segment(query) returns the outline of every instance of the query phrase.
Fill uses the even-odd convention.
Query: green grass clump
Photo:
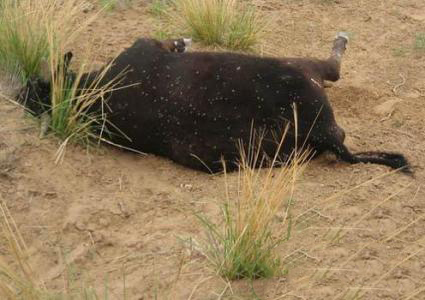
[[[48,64],[52,49],[50,44],[54,43],[53,51],[57,51],[59,44],[66,46],[73,42],[77,34],[85,26],[80,26],[76,29],[76,21],[85,3],[79,0],[58,1],[50,0],[0,0],[0,69],[20,76],[24,84],[31,76],[43,76],[45,71],[49,67],[42,69]],[[86,22],[88,23],[93,19],[91,18]]]
[[[404,57],[408,54],[409,50],[408,48],[404,48],[401,47],[397,48],[393,48],[392,51],[393,56],[398,57]]]
[[[420,50],[425,50],[425,33],[418,33],[415,38],[415,49]]]
[[[40,74],[42,61],[48,59],[48,46],[46,28],[46,17],[47,13],[51,8],[51,6],[44,7],[44,9],[38,9],[41,5],[35,1],[24,1],[2,0],[0,14],[0,68],[4,71],[18,75],[24,83],[29,77]]]
[[[171,0],[153,0],[151,4],[149,6],[149,13],[155,16],[160,17],[164,15],[170,7],[170,4]]]
[[[42,136],[49,129],[63,141],[59,149],[57,158],[63,158],[64,150],[69,141],[85,145],[92,145],[94,140],[103,139],[103,135],[106,131],[104,114],[100,112],[91,112],[90,108],[95,104],[102,108],[104,95],[112,91],[119,79],[106,82],[102,79],[109,68],[110,64],[99,72],[97,78],[93,78],[88,86],[81,88],[80,80],[85,72],[91,71],[92,51],[86,51],[86,55],[80,58],[81,64],[74,73],[74,78],[72,82],[68,80],[63,69],[63,54],[69,50],[69,46],[77,37],[80,31],[98,16],[97,13],[80,25],[79,16],[85,5],[85,1],[75,0],[70,0],[63,2],[52,0],[23,0],[19,1],[3,0],[1,4],[0,21],[0,68],[12,74],[18,74],[24,83],[33,76],[42,78],[50,83],[50,101],[47,110],[42,119]],[[78,22],[79,26],[75,26]]]
[[[207,45],[212,45],[221,46],[235,50],[250,50],[259,40],[264,24],[257,14],[254,7],[240,1],[234,0],[174,0],[173,5],[176,11],[171,16],[180,21],[183,25],[190,33],[195,40],[198,40]]]
[[[290,212],[295,181],[305,167],[308,156],[306,152],[299,155],[294,154],[292,162],[288,162],[278,169],[272,168],[278,164],[277,155],[272,161],[269,168],[262,170],[253,166],[263,165],[264,161],[260,156],[260,150],[251,150],[247,154],[241,150],[241,159],[239,165],[239,173],[235,190],[231,190],[227,174],[225,172],[225,180],[226,200],[220,205],[221,211],[221,224],[216,224],[204,216],[198,215],[207,237],[201,246],[203,253],[213,265],[218,274],[229,280],[245,278],[252,279],[270,277],[283,271],[283,267],[274,250],[279,245],[290,238],[291,222]],[[279,222],[277,231],[273,232],[272,228],[276,220],[278,211],[283,211],[283,216]],[[261,148],[261,138],[257,148]]]
[[[125,71],[112,80],[108,81],[103,80],[105,75],[113,63],[112,61],[88,83],[82,82],[84,74],[90,70],[90,63],[86,62],[81,63],[80,67],[74,74],[74,81],[70,81],[64,76],[61,67],[58,72],[51,68],[52,75],[51,86],[51,111],[50,128],[63,142],[58,150],[56,159],[57,163],[63,157],[66,145],[71,142],[89,146],[97,144],[101,141],[107,141],[104,136],[108,135],[109,132],[106,125],[114,126],[108,123],[103,112],[104,102],[104,97],[114,90],[115,87],[120,81],[124,77]],[[63,57],[58,55],[63,52],[58,52],[56,59],[53,55],[51,65],[63,66]],[[95,110],[91,109],[94,105],[99,109]],[[88,62],[90,57],[86,57]]]
[[[92,65],[94,50],[87,49],[84,56],[80,57],[79,66],[74,68],[70,77],[70,70],[64,70],[64,54],[66,51],[66,37],[55,40],[56,33],[53,27],[48,33],[49,50],[50,94],[51,102],[48,109],[49,116],[48,125],[51,131],[63,141],[57,152],[56,162],[58,162],[64,157],[66,145],[70,142],[80,144],[86,146],[98,145],[100,141],[108,141],[104,137],[109,134],[108,127],[114,126],[106,120],[104,111],[105,97],[111,93],[123,78],[125,74],[125,69],[116,77],[110,80],[105,80],[104,77],[112,65],[114,60],[103,66],[101,70],[91,75],[89,81],[85,76],[92,71],[93,67]]]
[[[126,5],[124,6],[130,5],[131,1],[132,0],[99,0],[99,1],[103,8],[108,9],[106,10],[111,10],[115,9],[118,5]]]

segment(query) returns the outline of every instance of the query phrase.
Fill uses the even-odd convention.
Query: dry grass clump
[[[112,61],[104,67],[91,78],[90,82],[85,82],[83,75],[91,70],[90,55],[87,55],[81,63],[78,69],[73,73],[72,80],[65,75],[63,58],[62,54],[64,51],[55,51],[51,49],[55,55],[51,55],[50,66],[59,66],[59,68],[51,67],[51,105],[49,113],[49,127],[63,142],[59,148],[57,153],[56,162],[58,162],[64,157],[66,146],[70,141],[76,143],[88,146],[97,144],[101,141],[107,141],[104,136],[109,134],[107,125],[114,126],[107,122],[105,115],[105,99],[109,93],[113,91],[125,74],[125,70],[117,77],[109,81],[104,80],[105,75],[113,63]],[[92,110],[94,106],[97,110]]]
[[[77,20],[76,13],[74,19],[70,19],[68,25],[71,34],[63,34],[64,31],[58,32],[58,28],[54,27],[49,27],[48,33],[49,57],[49,64],[51,92],[51,98],[49,127],[63,142],[58,150],[56,159],[57,163],[64,156],[66,145],[70,142],[77,143],[88,146],[97,144],[102,140],[106,141],[104,136],[110,133],[109,132],[106,125],[114,126],[106,121],[104,106],[107,95],[111,93],[123,78],[125,74],[125,70],[115,78],[108,81],[104,79],[105,75],[113,64],[113,60],[92,76],[88,82],[84,75],[93,70],[92,62],[95,52],[93,48],[86,51],[84,56],[80,58],[80,64],[70,77],[64,62],[64,53],[66,53],[70,38],[74,38],[72,34],[76,37],[79,31],[72,31],[72,26]],[[88,25],[92,20],[85,24]],[[92,107],[96,107],[95,111]]]
[[[41,297],[44,292],[44,288],[42,284],[35,284],[38,280],[28,262],[27,248],[11,215],[3,201],[1,199],[0,206],[0,227],[2,235],[1,240],[9,251],[16,266],[13,266],[6,262],[5,258],[0,257],[0,299],[42,299]],[[17,273],[15,268],[20,269]]]
[[[283,267],[274,250],[279,244],[289,239],[291,228],[291,214],[292,198],[295,182],[306,166],[309,156],[309,152],[293,153],[291,162],[280,163],[277,155],[269,162],[270,166],[264,170],[254,166],[264,166],[265,160],[261,153],[262,136],[251,141],[248,153],[242,150],[236,187],[233,191],[230,187],[228,176],[225,172],[225,180],[226,200],[220,205],[221,211],[221,224],[215,224],[204,216],[198,216],[205,229],[207,238],[201,246],[203,252],[213,265],[218,274],[230,280],[244,278],[253,279],[263,277],[269,277],[283,271]],[[283,213],[275,232],[272,229],[277,221],[277,215],[279,211]],[[284,135],[279,145],[280,149],[284,139]],[[277,164],[281,168],[274,168]],[[242,144],[239,149],[244,149]]]
[[[48,58],[48,50],[47,37],[45,29],[46,18],[46,14],[52,7],[47,6],[43,10],[40,5],[42,1],[24,1],[0,0],[0,67],[8,72],[18,74],[24,82],[31,76],[39,74],[42,60]]]
[[[85,5],[85,1],[75,0],[64,1],[44,0],[24,0],[20,1],[6,0],[0,0],[2,10],[0,14],[0,66],[10,73],[19,74],[24,83],[35,77],[48,81],[50,85],[50,95],[44,95],[49,103],[41,103],[46,111],[42,118],[42,136],[46,133],[49,129],[64,141],[58,151],[58,159],[63,157],[65,146],[71,141],[87,145],[92,143],[94,139],[102,139],[105,132],[105,117],[103,112],[93,112],[89,109],[94,105],[102,109],[105,96],[112,91],[121,77],[107,82],[103,79],[111,64],[104,68],[82,88],[83,84],[81,80],[84,73],[92,70],[91,64],[93,51],[86,51],[85,57],[80,58],[81,64],[72,76],[68,76],[64,66],[63,55],[68,50],[70,44],[76,41],[80,32],[98,16],[97,14],[81,23],[79,16]]]
[[[172,5],[175,9],[174,13],[171,13],[171,17],[181,22],[183,27],[187,29],[195,40],[198,40],[207,45],[215,45],[224,47],[235,50],[249,50],[258,42],[264,27],[264,22],[257,14],[254,7],[248,3],[236,0],[173,0]]]
[[[37,76],[42,74],[42,69],[43,63],[49,60],[51,50],[49,48],[49,34],[55,33],[50,42],[68,44],[74,40],[80,29],[76,29],[75,22],[78,14],[81,10],[83,6],[83,2],[76,0],[63,1],[45,0],[23,0],[19,1],[9,0],[0,0],[0,67],[10,72],[19,74],[24,82],[33,75]]]

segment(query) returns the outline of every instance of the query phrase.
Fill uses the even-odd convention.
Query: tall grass
[[[226,197],[224,202],[220,205],[221,211],[221,224],[214,223],[204,216],[198,215],[207,237],[201,246],[205,255],[220,275],[230,280],[244,278],[253,279],[263,277],[269,277],[283,271],[283,267],[278,257],[274,251],[278,245],[289,239],[291,230],[291,214],[292,198],[295,182],[304,169],[309,156],[309,152],[293,153],[291,162],[279,163],[277,155],[269,162],[270,166],[264,170],[255,167],[265,166],[266,159],[261,154],[262,135],[252,139],[248,152],[244,151],[243,145],[240,146],[241,157],[236,187],[232,190],[227,173],[224,173]],[[282,212],[282,217],[276,227],[278,231],[273,231],[278,212]],[[283,136],[278,148],[282,146],[284,138]],[[273,168],[278,165],[282,166],[279,168]]]
[[[94,47],[87,48],[84,56],[80,57],[80,64],[73,73],[72,80],[66,75],[68,70],[64,70],[63,56],[70,44],[76,40],[80,32],[98,16],[97,14],[85,21],[76,29],[75,25],[78,21],[78,17],[84,6],[84,2],[76,0],[70,0],[72,7],[66,6],[56,9],[68,17],[61,23],[47,23],[47,33],[49,56],[49,66],[51,89],[50,128],[63,142],[58,150],[56,161],[60,161],[65,152],[66,145],[70,142],[86,145],[91,145],[103,139],[104,134],[108,133],[104,111],[104,102],[106,95],[113,91],[122,78],[124,72],[117,77],[108,81],[103,80],[105,75],[112,65],[112,61],[90,77],[90,82],[83,82],[85,73],[93,71],[92,63],[94,54]],[[93,111],[93,107],[99,108]]]
[[[30,77],[36,75],[42,75],[43,62],[48,63],[52,50],[49,44],[55,43],[54,51],[58,50],[58,44],[62,44],[63,47],[67,46],[73,42],[83,28],[97,16],[90,18],[85,22],[79,23],[76,27],[78,16],[84,6],[84,2],[77,0],[60,1],[48,0],[0,0],[1,9],[0,12],[0,68],[6,69],[6,71],[18,73],[24,82]]]
[[[264,23],[257,14],[254,7],[241,1],[235,0],[174,0],[173,5],[175,8],[174,18],[180,21],[183,25],[191,34],[194,39],[198,40],[207,45],[216,45],[235,50],[248,50],[257,43],[259,39],[264,26]]]
[[[85,57],[80,58],[81,63],[70,80],[63,68],[63,55],[77,39],[82,30],[99,15],[96,14],[81,23],[80,15],[85,5],[85,1],[75,0],[62,1],[48,0],[23,0],[19,1],[7,0],[0,0],[2,8],[1,14],[0,41],[0,67],[12,73],[19,73],[24,84],[30,77],[40,77],[50,82],[50,101],[46,114],[49,118],[43,118],[42,127],[51,129],[63,142],[59,149],[57,158],[63,158],[64,150],[69,141],[85,144],[91,144],[94,139],[100,140],[105,132],[105,117],[102,110],[94,112],[91,108],[95,105],[102,108],[105,95],[112,91],[115,86],[119,81],[119,77],[106,83],[103,79],[111,64],[105,67],[93,77],[88,85],[83,88],[81,80],[84,73],[92,70],[91,65],[93,51],[86,51]]]
[[[27,248],[25,243],[11,215],[3,201],[1,199],[0,206],[0,228],[2,235],[1,237],[13,258],[13,260],[17,266],[12,266],[3,259],[0,260],[0,295],[2,299],[36,299],[44,293],[44,286],[41,282],[40,285],[28,261]],[[20,270],[17,273],[14,267]]]
[[[17,74],[21,77],[22,81],[26,81],[30,76],[39,74],[40,70],[41,62],[48,58],[48,48],[47,37],[45,29],[46,19],[46,13],[51,9],[51,5],[46,7],[42,10],[40,5],[42,1],[25,1],[1,0],[0,19],[0,67],[6,71]]]
[[[83,78],[87,72],[92,71],[90,55],[84,58],[79,67],[73,74],[72,81],[67,77],[63,69],[64,65],[62,56],[63,50],[55,51],[51,49],[53,55],[50,56],[50,66],[60,66],[58,68],[51,67],[51,87],[50,128],[63,142],[58,150],[56,160],[58,162],[63,158],[67,144],[71,142],[89,146],[97,144],[109,134],[107,125],[114,126],[107,122],[105,115],[105,97],[113,91],[125,74],[125,70],[114,79],[106,81],[104,77],[112,65],[113,61],[106,65],[86,82],[87,78]]]

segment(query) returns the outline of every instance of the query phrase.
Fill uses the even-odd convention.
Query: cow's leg
[[[340,71],[342,58],[345,51],[349,39],[347,33],[339,32],[335,38],[330,57],[326,60],[322,62],[324,63],[323,70],[323,80],[334,81],[339,80],[340,76]]]
[[[337,62],[340,66],[342,58],[342,57],[346,49],[346,43],[347,45],[349,39],[347,33],[343,32],[339,32],[336,37],[334,41],[334,43],[329,60],[333,60]]]
[[[181,53],[187,51],[188,49],[192,44],[192,39],[190,38],[182,38],[178,39],[172,39],[164,40],[160,42],[162,46],[163,49],[169,52],[177,52]]]
[[[63,65],[64,73],[68,72],[69,66],[71,61],[73,57],[73,53],[70,51],[68,51],[68,52],[64,54],[63,61]]]

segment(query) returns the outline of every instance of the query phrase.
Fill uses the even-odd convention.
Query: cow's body
[[[251,124],[258,131],[266,129],[266,137],[263,145],[268,155],[273,156],[277,145],[270,134],[283,129],[286,121],[294,122],[293,105],[295,104],[300,121],[298,125],[299,141],[303,142],[312,127],[310,135],[317,151],[321,150],[321,141],[332,134],[329,130],[338,131],[331,108],[320,84],[321,79],[312,77],[299,67],[300,60],[292,59],[285,60],[227,53],[212,53],[204,52],[181,54],[152,52],[142,39],[119,56],[105,78],[106,81],[111,80],[125,68],[130,67],[122,84],[126,85],[141,82],[137,85],[115,91],[107,102],[112,111],[107,119],[125,133],[130,140],[120,139],[120,143],[135,149],[168,157],[177,162],[196,169],[205,169],[204,164],[214,171],[221,168],[221,156],[230,161],[234,161],[240,156],[236,146],[238,140],[249,141],[251,132]],[[284,150],[287,155],[292,151],[293,134],[287,137]],[[336,128],[329,127],[330,121]]]
[[[159,51],[155,43],[148,39],[140,39],[118,56],[113,65],[107,72],[103,80],[107,82],[119,75],[124,69],[128,70],[120,86],[133,86],[116,90],[109,95],[108,103],[110,110],[106,118],[127,136],[113,135],[113,141],[130,148],[167,157],[178,163],[195,169],[217,171],[222,169],[221,157],[232,163],[239,158],[238,141],[249,142],[252,131],[265,132],[263,150],[269,156],[274,156],[278,143],[275,137],[279,137],[286,124],[290,123],[290,129],[280,153],[283,160],[291,154],[295,145],[294,106],[297,112],[297,136],[298,146],[307,145],[318,154],[327,149],[349,163],[370,162],[388,165],[394,168],[407,167],[407,162],[402,155],[381,152],[365,153],[357,155],[351,154],[343,144],[345,135],[343,130],[336,124],[333,112],[323,88],[324,80],[338,80],[341,57],[348,38],[340,35],[335,41],[331,56],[329,60],[264,58],[255,56],[231,53],[200,52],[178,53]],[[95,73],[83,76],[82,82],[90,82]]]

